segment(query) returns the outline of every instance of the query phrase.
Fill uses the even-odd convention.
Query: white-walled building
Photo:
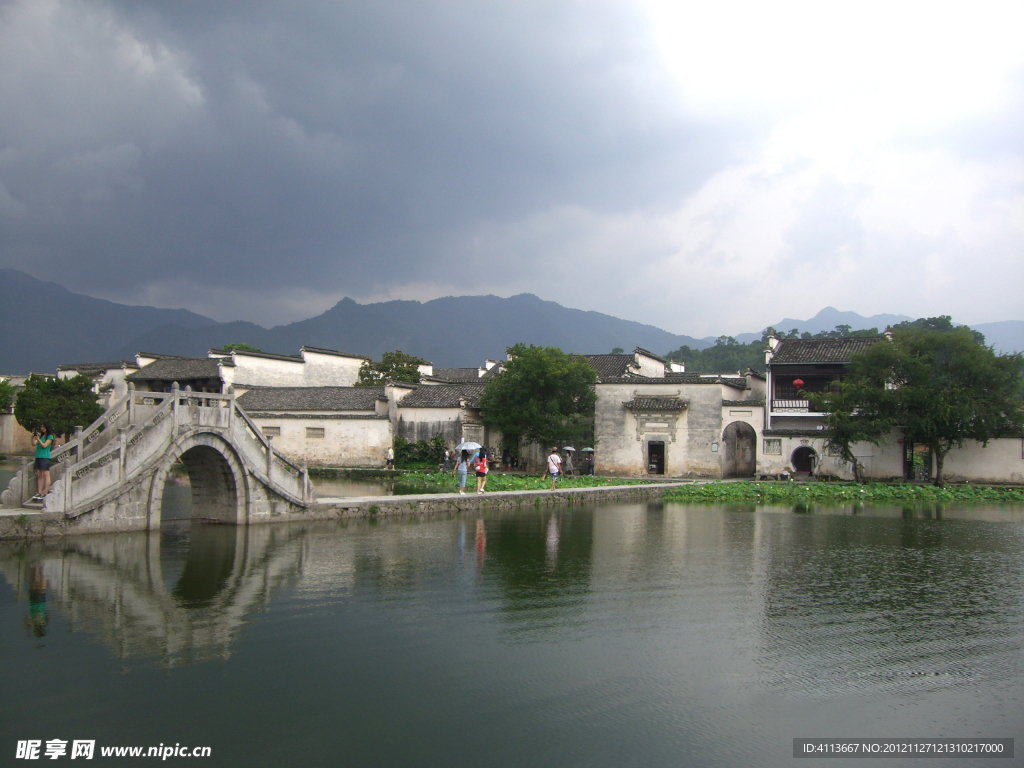
[[[393,443],[385,387],[324,387],[272,387],[251,389],[238,397],[237,402],[266,436],[273,439],[274,447],[293,460],[313,466],[381,466],[385,464],[387,448]]]

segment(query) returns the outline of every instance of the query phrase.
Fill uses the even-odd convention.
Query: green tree
[[[66,379],[31,375],[18,395],[14,411],[17,422],[28,431],[33,432],[41,428],[44,423],[49,423],[57,435],[63,435],[66,439],[73,431],[75,426],[87,426],[100,417],[104,410],[97,404],[97,396],[92,390],[92,380],[81,375]]]
[[[848,373],[838,385],[831,390],[812,394],[801,389],[800,394],[809,400],[814,411],[827,413],[826,446],[841,455],[844,460],[851,464],[856,482],[862,482],[861,469],[853,452],[853,444],[866,442],[877,445],[882,437],[890,433],[893,426],[889,412],[883,408],[883,401],[875,396],[885,392],[888,372],[878,368],[867,355],[854,356],[850,364]]]
[[[383,353],[380,362],[375,363],[371,361],[364,362],[359,372],[356,386],[378,386],[383,384],[387,381],[399,381],[413,383],[420,383],[421,375],[418,366],[427,363],[424,359],[397,350]]]
[[[693,349],[685,345],[667,355],[669,360],[685,363],[687,372],[730,372],[745,371],[749,368],[762,373],[766,370],[764,352],[766,345],[764,341],[755,341],[748,344],[739,343],[733,336],[719,336],[714,345],[703,350]]]
[[[596,395],[594,389],[598,375],[584,358],[567,354],[556,348],[518,344],[507,350],[510,357],[502,373],[489,381],[480,400],[484,423],[502,431],[505,445],[510,447],[523,441],[552,445],[575,441],[587,433],[592,424]]]
[[[9,410],[14,400],[15,391],[12,385],[8,381],[4,380],[0,382],[0,412],[5,412]]]
[[[262,350],[246,343],[236,342],[238,343],[231,343],[221,346],[221,351],[231,352],[232,351],[261,353]]]
[[[900,428],[907,440],[930,447],[936,466],[934,484],[943,486],[943,463],[952,448],[972,439],[986,445],[990,439],[1024,434],[1024,379],[1021,354],[999,355],[982,343],[970,328],[948,326],[941,329],[925,324],[905,323],[893,330],[891,343],[879,342],[851,360],[850,371],[833,395],[822,393],[818,406],[830,412],[829,427],[841,430],[847,424],[856,426],[850,437],[884,433],[894,426]]]

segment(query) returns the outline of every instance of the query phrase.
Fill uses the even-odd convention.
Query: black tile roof
[[[459,408],[461,400],[465,400],[467,407],[476,407],[480,397],[486,386],[482,384],[443,384],[435,385],[421,386],[398,402],[398,408]]]
[[[633,354],[609,354],[607,355],[583,355],[584,358],[597,373],[598,381],[601,382],[627,376],[635,362]]]
[[[477,382],[480,377],[479,368],[435,368],[431,378],[448,382]]]
[[[109,370],[114,370],[123,368],[138,369],[139,367],[134,361],[130,362],[126,361],[115,361],[117,362],[99,363],[87,363],[65,364],[58,365],[58,371],[76,371],[80,374],[90,376],[101,374]]]
[[[769,365],[812,363],[849,363],[853,355],[861,353],[885,338],[884,336],[871,337],[844,338],[834,339],[783,339],[775,351]]]
[[[762,408],[766,405],[763,401],[757,400],[727,400],[723,399],[722,405],[726,407],[757,407]]]
[[[169,357],[163,356],[153,362],[126,376],[127,381],[177,381],[182,382],[193,379],[220,379],[219,363],[224,362],[217,359],[202,358]],[[148,357],[151,355],[142,355]]]
[[[667,362],[666,358],[639,347],[635,347],[634,353],[638,353],[642,354],[647,357],[655,359],[663,363]]]
[[[662,384],[666,385],[679,384],[725,384],[733,388],[743,390],[748,388],[746,378],[731,375],[704,375],[697,373],[681,373],[673,374],[669,373],[664,377],[646,377],[631,375],[612,378],[603,381],[599,383],[620,384]]]
[[[209,358],[196,358],[159,353],[137,352],[137,356],[145,358],[151,358],[155,360],[165,359],[186,360],[207,359]],[[234,364],[229,357],[220,359],[221,365],[233,366]]]
[[[630,410],[637,411],[679,411],[683,410],[689,406],[687,402],[675,396],[638,395],[631,400],[623,403],[624,407]]]
[[[370,361],[372,358],[366,355],[355,354],[334,350],[332,350],[304,345],[300,350],[313,352],[319,354],[331,355],[335,356],[351,358]]]
[[[301,355],[284,355],[271,353],[237,350],[236,352],[238,356],[244,356],[293,362],[302,363],[303,359]],[[225,355],[229,361],[233,352],[217,349],[211,349],[209,352],[216,355]]]
[[[385,398],[384,387],[276,387],[258,388],[248,391],[237,399],[238,404],[247,411],[351,411],[356,410],[375,411],[376,400]]]

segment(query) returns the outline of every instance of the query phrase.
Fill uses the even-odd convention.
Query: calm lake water
[[[0,764],[13,764],[17,739],[95,739],[99,746],[181,744],[212,747],[208,766],[790,766],[793,737],[1016,737],[1016,760],[948,760],[947,765],[1021,765],[1024,733],[1024,511],[998,507],[911,511],[750,509],[657,504],[475,514],[447,519],[235,527],[173,524],[154,534],[81,536],[54,543],[0,543]],[[875,765],[873,760],[808,760],[800,765]],[[884,765],[931,765],[923,760],[889,760]]]

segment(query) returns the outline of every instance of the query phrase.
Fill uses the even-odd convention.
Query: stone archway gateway
[[[793,451],[791,458],[792,465],[796,473],[803,473],[812,474],[817,463],[818,457],[814,449],[808,446],[800,446]]]
[[[69,526],[89,530],[123,530],[154,529],[160,525],[163,491],[171,466],[180,459],[192,483],[193,516],[219,522],[240,525],[265,521],[275,516],[305,509],[316,502],[307,471],[279,453],[235,402],[233,391],[225,395],[179,390],[175,385],[170,393],[138,392],[130,388],[126,395],[113,403],[102,417],[54,452],[52,492],[45,499],[46,512],[62,512]],[[3,506],[22,506],[27,483],[16,477],[0,497]]]
[[[756,471],[756,448],[757,436],[755,430],[748,423],[736,421],[729,424],[723,432],[723,477],[746,477],[753,476]]]

